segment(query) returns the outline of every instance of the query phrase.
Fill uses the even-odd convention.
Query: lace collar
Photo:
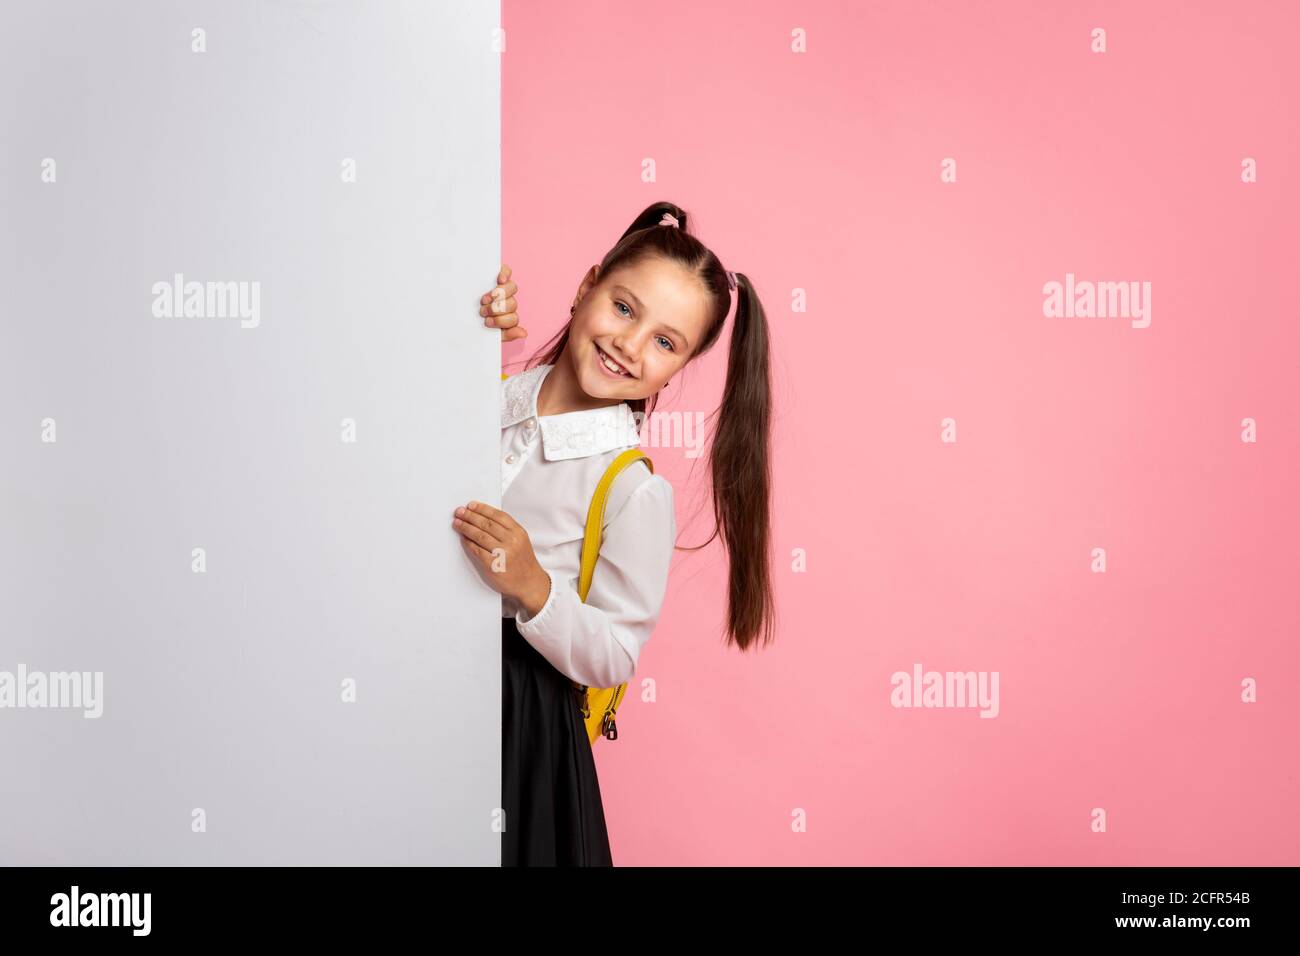
[[[535,419],[541,431],[544,458],[549,461],[578,458],[641,444],[635,415],[627,403],[537,417],[536,400],[543,380],[554,365],[542,364],[513,375],[502,381],[502,428],[507,428],[527,419]]]

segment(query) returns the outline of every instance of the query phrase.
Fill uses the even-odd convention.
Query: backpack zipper
[[[616,688],[607,707],[602,719],[601,732],[606,738],[612,741],[617,739],[618,734],[615,717],[617,707],[626,691],[626,682]]]

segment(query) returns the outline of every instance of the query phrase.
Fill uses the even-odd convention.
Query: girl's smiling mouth
[[[593,341],[596,363],[602,372],[608,376],[618,378],[635,377],[611,358]]]

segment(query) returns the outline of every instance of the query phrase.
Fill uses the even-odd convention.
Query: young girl
[[[742,649],[773,639],[773,606],[769,577],[769,345],[764,310],[745,276],[725,271],[716,255],[687,231],[687,213],[671,203],[657,203],[644,210],[576,290],[569,320],[536,364],[502,382],[502,509],[472,501],[454,511],[453,526],[483,579],[502,595],[503,710],[502,715],[502,865],[613,865],[593,755],[573,681],[594,688],[611,688],[630,680],[660,614],[676,537],[673,488],[638,460],[617,475],[607,502],[599,557],[585,604],[576,591],[587,511],[597,484],[614,457],[640,443],[639,425],[653,411],[660,390],[717,341],[736,298],[723,399],[710,453],[715,532],[701,548],[722,532],[729,558],[727,640]],[[503,341],[523,337],[515,310],[514,281],[482,298],[484,324],[505,329]]]

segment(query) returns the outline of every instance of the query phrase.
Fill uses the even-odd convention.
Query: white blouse
[[[536,403],[541,384],[554,365],[544,363],[502,380],[502,508],[527,531],[538,561],[550,578],[550,592],[544,605],[532,619],[518,601],[502,596],[503,617],[514,617],[520,633],[554,667],[568,677],[592,688],[610,688],[630,680],[661,612],[676,535],[673,485],[637,460],[615,478],[605,506],[603,537],[586,604],[577,593],[582,543],[589,504],[607,467],[623,450],[640,445],[635,416],[627,403],[539,417]]]

